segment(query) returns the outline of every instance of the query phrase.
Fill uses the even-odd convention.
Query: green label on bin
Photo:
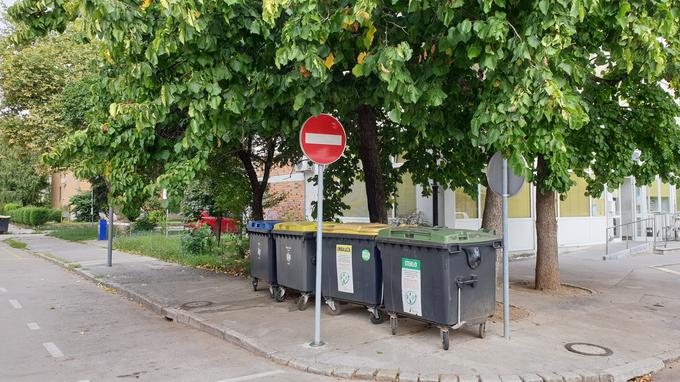
[[[369,250],[367,249],[363,249],[361,253],[362,253],[362,260],[367,262],[368,261],[370,260],[371,255]]]
[[[402,268],[404,268],[416,270],[420,270],[420,260],[410,259],[406,258],[402,258]]]

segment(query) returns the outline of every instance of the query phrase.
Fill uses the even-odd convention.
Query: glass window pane
[[[407,173],[402,176],[402,183],[397,185],[396,214],[397,217],[408,217],[416,212],[416,188],[412,181],[410,174]]]
[[[522,188],[519,193],[514,196],[509,198],[508,207],[508,213],[510,218],[527,218],[531,217],[531,205],[530,186],[526,184]]]
[[[478,210],[477,199],[469,196],[461,189],[455,189],[455,196],[456,219],[471,219],[478,218]]]
[[[591,200],[591,216],[605,216],[605,205],[604,194],[599,197],[592,197]]]
[[[343,197],[342,201],[350,207],[342,212],[345,217],[369,217],[366,196],[366,191],[364,182],[355,179],[351,192]]]
[[[576,182],[568,192],[567,192],[565,200],[559,200],[560,208],[560,217],[585,217],[590,216],[589,209],[589,197],[585,195],[587,185],[586,180],[578,177],[572,173],[570,178]]]

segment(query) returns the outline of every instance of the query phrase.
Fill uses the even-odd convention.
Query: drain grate
[[[209,301],[190,301],[192,302],[188,302],[181,305],[180,308],[186,310],[198,308],[207,307],[213,305],[213,302]]]
[[[579,342],[565,344],[565,348],[570,352],[586,356],[610,356],[614,353],[612,350],[606,347],[599,345],[589,343]]]

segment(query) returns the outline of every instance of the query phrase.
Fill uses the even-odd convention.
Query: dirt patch
[[[532,293],[565,297],[582,296],[590,295],[595,292],[587,288],[577,286],[568,284],[561,284],[560,289],[556,290],[546,291],[536,290],[533,282],[525,281],[521,281],[517,282],[512,282],[510,285],[510,289],[513,290],[525,292]]]
[[[646,375],[638,377],[629,380],[629,382],[649,382],[653,381],[653,377],[650,375]]]
[[[520,307],[510,304],[510,321],[516,321],[524,319],[530,316],[530,312]],[[490,320],[495,323],[503,322],[504,318],[503,317],[503,304],[497,301],[494,315]]]

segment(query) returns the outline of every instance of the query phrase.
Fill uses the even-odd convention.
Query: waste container
[[[298,291],[302,295],[298,298],[297,306],[300,311],[306,309],[307,303],[315,288],[316,242],[316,234],[317,222],[300,221],[298,222],[283,222],[276,224],[272,232],[275,241],[276,255],[276,267],[278,287],[274,290],[274,296],[277,301],[284,301],[286,292],[286,288]]]
[[[257,292],[258,281],[263,280],[269,284],[269,291],[271,296],[274,297],[274,292],[277,286],[276,261],[276,250],[272,231],[275,225],[281,221],[275,220],[261,220],[259,221],[252,221],[248,223],[246,227],[249,239],[250,257],[250,261],[253,290]]]
[[[4,234],[8,233],[9,229],[10,216],[0,216],[0,234]]]
[[[390,326],[392,334],[396,334],[397,326],[397,317],[401,315],[437,325],[441,329],[442,346],[447,351],[449,347],[449,330],[459,328],[465,325],[479,325],[478,334],[482,339],[485,334],[487,319],[493,315],[495,310],[495,287],[496,249],[501,247],[501,240],[490,232],[441,228],[407,227],[398,227],[381,230],[376,241],[382,260],[384,292],[384,306],[390,317]]]
[[[107,240],[107,220],[103,219],[100,219],[99,221],[98,240],[102,241]]]
[[[364,306],[369,310],[371,322],[375,324],[383,323],[384,317],[380,310],[382,303],[382,271],[381,258],[376,246],[375,238],[380,230],[390,227],[384,224],[334,224],[328,223],[323,228],[322,294],[332,314],[340,314],[341,306],[336,302],[347,302]]]

